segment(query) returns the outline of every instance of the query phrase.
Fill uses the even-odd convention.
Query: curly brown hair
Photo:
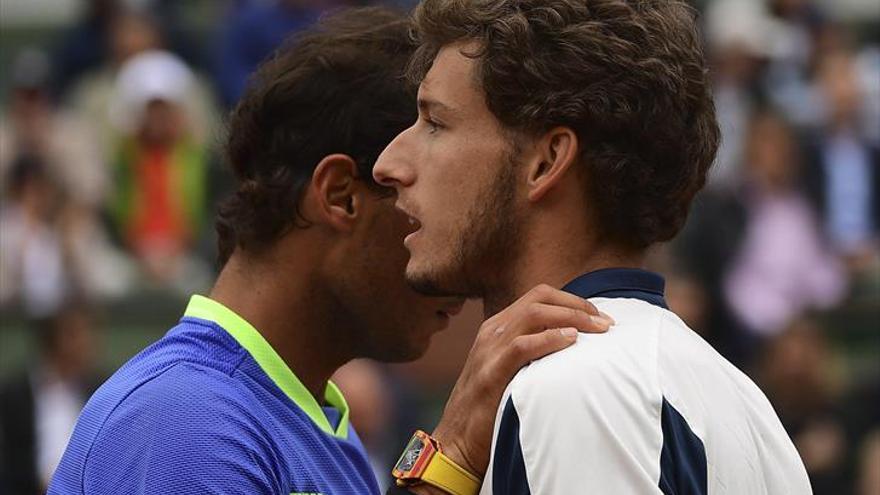
[[[406,16],[388,9],[374,7],[346,10],[325,18],[316,26],[290,39],[268,60],[259,67],[242,98],[228,119],[225,155],[236,180],[236,191],[220,205],[216,223],[220,264],[224,264],[237,246],[253,251],[263,248],[292,228],[309,226],[298,210],[300,198],[317,165],[326,155],[341,153],[352,157],[358,166],[360,179],[380,190],[372,176],[372,167],[387,144],[416,119],[415,88],[406,81],[404,71],[415,47],[409,35],[410,24]]]
[[[593,198],[603,236],[637,249],[673,238],[683,226],[695,194],[702,188],[719,143],[720,135],[693,9],[678,0],[422,0],[414,15],[414,34],[419,45],[408,70],[414,83],[423,79],[440,49],[455,42],[476,42],[477,50],[464,54],[477,60],[476,76],[491,111],[513,134],[537,135],[556,126],[570,127],[579,137],[589,197]]]

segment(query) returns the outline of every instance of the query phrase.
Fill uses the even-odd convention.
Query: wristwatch
[[[415,433],[392,471],[397,485],[403,487],[426,483],[441,489],[452,495],[476,495],[480,488],[481,482],[479,478],[457,464],[443,454],[438,441],[423,431],[419,430]]]

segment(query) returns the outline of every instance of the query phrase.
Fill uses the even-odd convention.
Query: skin
[[[487,298],[489,314],[497,312],[540,281],[558,287],[583,272],[607,266],[641,266],[643,255],[603,241],[598,235],[592,206],[583,193],[585,177],[578,162],[578,140],[571,128],[557,127],[535,137],[507,131],[489,109],[474,72],[476,61],[464,55],[478,47],[459,43],[442,48],[419,90],[419,120],[391,143],[380,158],[373,172],[378,182],[398,190],[398,207],[416,220],[420,228],[404,240],[411,255],[406,271],[407,279],[423,292],[453,294]],[[492,257],[501,261],[481,263]],[[511,143],[511,134],[517,142],[516,149]],[[504,252],[494,251],[498,246],[504,246]],[[451,244],[459,249],[443,249]]]
[[[556,127],[536,135],[527,135],[505,128],[489,109],[475,73],[476,61],[464,55],[479,47],[468,43],[454,43],[441,49],[419,89],[419,121],[398,136],[386,149],[374,167],[374,176],[380,184],[395,188],[398,194],[397,207],[415,219],[418,230],[404,239],[411,256],[406,268],[406,278],[416,287],[430,294],[455,294],[484,298],[486,313],[502,320],[494,323],[502,328],[511,321],[502,309],[540,283],[558,288],[583,273],[607,267],[641,267],[645,253],[628,250],[605,241],[598,233],[593,205],[585,194],[585,181],[601,179],[588,177],[579,161],[579,145],[576,133],[568,127]],[[485,473],[489,453],[477,442],[464,441],[455,449],[475,473]],[[498,263],[483,263],[492,256],[497,257]],[[510,198],[500,205],[496,198]],[[484,235],[488,231],[501,240]]]
[[[463,302],[461,298],[430,298],[418,295],[405,284],[403,271],[408,254],[399,242],[408,226],[406,218],[394,209],[392,199],[375,191],[358,178],[354,160],[344,155],[330,155],[318,165],[302,201],[303,215],[313,226],[303,229],[292,229],[271,245],[257,251],[237,249],[222,271],[210,295],[246,319],[258,329],[314,396],[321,397],[331,373],[353,358],[366,357],[395,362],[414,359],[426,351],[431,336],[448,325],[449,317],[459,311]]]
[[[359,179],[354,161],[346,155],[331,155],[320,161],[302,198],[301,211],[311,227],[291,229],[274,243],[257,250],[236,249],[220,274],[210,295],[255,326],[320,403],[330,375],[353,358],[367,357],[386,362],[413,360],[425,353],[432,335],[444,329],[463,304],[462,297],[427,297],[412,290],[403,276],[409,255],[401,240],[412,229],[406,216],[394,207],[394,198]],[[524,319],[507,332],[495,334],[475,344],[462,376],[466,379],[468,370],[479,377],[458,385],[448,404],[450,411],[438,425],[455,425],[462,432],[450,436],[468,444],[468,430],[490,431],[495,409],[504,387],[499,377],[510,377],[526,362],[574,343],[573,328],[588,331],[606,331],[610,324],[591,304],[559,297],[556,291],[547,290],[532,298],[557,311],[534,311],[534,318]],[[498,399],[492,405],[487,397],[497,395]],[[562,333],[558,328],[572,328]]]

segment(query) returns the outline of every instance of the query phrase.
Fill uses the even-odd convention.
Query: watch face
[[[420,455],[422,450],[422,446],[420,445],[405,453],[400,465],[400,471],[410,471],[414,466]]]
[[[399,461],[396,469],[403,472],[407,472],[412,470],[424,448],[424,445],[419,437],[413,437]]]

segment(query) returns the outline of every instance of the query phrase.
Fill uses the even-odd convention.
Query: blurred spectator
[[[664,263],[661,273],[672,275],[668,293],[670,307],[677,311],[690,306],[690,310],[682,317],[694,330],[698,332],[719,352],[736,365],[742,367],[748,364],[755,351],[755,338],[744,330],[733,315],[723,292],[723,280],[728,269],[741,244],[746,223],[746,214],[744,206],[733,190],[716,188],[703,191],[697,197],[685,227],[672,244],[672,261]],[[678,286],[680,279],[685,281],[685,292],[699,292],[700,305],[695,305],[693,300],[682,301]],[[685,319],[688,314],[696,314],[698,318]]]
[[[846,291],[845,275],[837,259],[826,249],[818,224],[806,199],[796,188],[799,169],[799,156],[791,130],[778,115],[764,111],[753,117],[746,139],[746,169],[740,200],[746,213],[746,222],[741,243],[727,271],[723,284],[725,296],[736,317],[749,330],[761,335],[771,335],[780,331],[806,309],[827,309],[841,301]]]
[[[96,354],[93,315],[83,305],[71,303],[66,305],[55,314],[37,322],[34,329],[40,352],[32,366],[22,374],[11,379],[0,388],[0,459],[0,487],[6,487],[11,494],[43,494],[65,449],[80,411],[88,398],[100,383],[93,367]]]
[[[42,317],[58,309],[70,285],[64,265],[64,255],[61,237],[57,231],[58,189],[50,179],[43,161],[34,156],[22,155],[14,162],[9,173],[6,198],[0,210],[0,302],[4,306],[21,303],[26,313],[34,317]]]
[[[20,155],[7,175],[5,199],[0,204],[0,307],[20,306],[26,315],[39,318],[56,311],[60,303],[72,292],[82,292],[90,297],[103,298],[119,296],[130,286],[131,271],[125,260],[109,246],[109,240],[91,210],[68,200],[67,195],[51,178],[44,161],[34,155]]]
[[[824,55],[818,63],[817,80],[824,108],[824,118],[818,136],[810,140],[811,146],[805,172],[805,181],[812,200],[820,216],[825,231],[836,249],[845,256],[856,271],[861,271],[877,261],[878,233],[880,218],[880,150],[869,143],[862,132],[860,112],[862,93],[853,55],[846,51],[838,50]]]
[[[77,202],[90,207],[97,207],[105,197],[108,184],[107,170],[91,126],[65,111],[56,109],[50,98],[48,89],[49,63],[45,53],[32,49],[25,49],[20,52],[13,63],[11,74],[12,83],[8,110],[0,121],[0,186],[8,173],[12,163],[21,155],[34,155],[48,168],[45,172]]]
[[[79,290],[91,297],[102,298],[120,296],[130,284],[130,270],[119,253],[114,251],[98,217],[98,211],[108,196],[109,172],[90,131],[92,126],[53,106],[47,91],[48,66],[45,55],[38,51],[26,50],[19,54],[13,67],[13,82],[9,110],[0,121],[0,184],[4,200],[0,205],[0,247],[0,305],[22,304],[27,314],[38,316],[53,311],[68,290]]]
[[[771,12],[794,41],[790,52],[799,65],[804,68],[808,66],[814,49],[814,40],[818,33],[825,27],[828,22],[824,13],[819,9],[815,3],[809,0],[769,0],[769,7]]]
[[[126,245],[140,261],[145,272],[154,281],[171,284],[192,282],[192,273],[188,271],[192,263],[191,250],[199,234],[205,219],[207,168],[207,150],[193,138],[192,115],[187,112],[186,100],[195,81],[194,73],[178,58],[168,52],[148,51],[131,58],[120,70],[111,106],[113,119],[122,136],[118,144],[114,166],[116,190],[112,203],[112,212],[120,235]],[[180,289],[193,287],[184,284]]]
[[[85,73],[102,65],[110,56],[109,42],[112,23],[121,10],[118,0],[89,0],[86,12],[81,22],[71,28],[56,41],[52,59],[53,78],[52,89],[55,98],[59,98],[69,90],[71,86]]]
[[[113,159],[120,131],[111,117],[111,102],[120,68],[129,60],[141,53],[162,48],[164,41],[154,18],[147,13],[136,11],[123,11],[112,18],[110,28],[110,57],[99,67],[83,75],[69,95],[69,102],[74,112],[81,118],[90,122],[92,127],[101,137],[101,150],[108,161]],[[211,94],[206,84],[197,79],[189,84],[184,102],[191,122],[191,137],[203,144],[211,134],[214,121],[214,113]]]
[[[745,137],[744,164],[736,188],[706,190],[698,197],[687,225],[673,246],[675,275],[671,280],[671,302],[686,309],[685,315],[698,318],[698,323],[689,322],[720,352],[737,365],[748,366],[762,339],[779,332],[804,311],[815,308],[827,308],[841,301],[846,289],[846,279],[840,263],[826,247],[818,223],[808,202],[798,189],[799,155],[791,130],[777,114],[763,110],[752,118]],[[690,300],[682,305],[676,295],[678,289],[691,292]],[[678,280],[683,280],[685,287],[676,288]]]
[[[148,16],[125,11],[113,16],[109,22],[108,30],[109,56],[103,60],[101,64],[82,74],[74,83],[66,99],[72,109],[80,118],[91,123],[91,127],[101,136],[101,153],[109,159],[112,155],[113,147],[116,134],[109,115],[110,102],[118,70],[127,60],[141,52],[160,48],[161,38],[156,26]]]
[[[865,439],[859,460],[859,470],[857,495],[880,495],[880,429],[876,429]]]
[[[772,104],[781,110],[785,117],[796,126],[808,125],[818,119],[819,105],[812,90],[809,77],[813,67],[815,52],[831,27],[822,11],[810,0],[770,0],[770,7],[775,23],[777,49],[776,57],[765,69],[763,85]]]
[[[816,494],[846,493],[851,481],[847,475],[845,462],[849,447],[846,433],[847,427],[841,419],[842,404],[838,386],[832,380],[828,372],[832,367],[831,350],[816,323],[809,320],[799,320],[770,342],[762,358],[759,373],[759,383],[779,415],[780,419],[793,440],[801,455],[811,479]]]
[[[705,19],[712,73],[714,80],[713,89],[719,122],[722,133],[722,140],[717,157],[709,176],[709,187],[730,189],[735,186],[740,172],[739,167],[742,161],[743,142],[749,117],[754,108],[760,101],[760,80],[765,62],[774,56],[774,34],[778,32],[763,2],[755,0],[719,0],[709,4]]]
[[[271,0],[264,2],[240,2],[232,7],[222,29],[218,45],[216,79],[222,103],[227,107],[233,106],[242,94],[250,75],[262,61],[268,57],[288,36],[309,26],[328,8],[339,6],[345,2],[337,0]]]
[[[53,44],[52,61],[53,74],[51,88],[54,99],[63,99],[83,76],[106,65],[112,58],[119,56],[118,33],[113,32],[121,25],[126,24],[126,20],[119,19],[131,15],[133,7],[137,7],[137,12],[148,12],[155,16],[157,32],[161,31],[159,38],[168,40],[168,49],[176,53],[191,63],[200,64],[203,59],[186,29],[181,24],[180,8],[186,3],[175,0],[81,0],[85,4],[84,13],[81,19],[58,37]],[[140,37],[143,33],[134,30],[131,34]]]
[[[175,0],[138,0],[142,5],[143,9],[148,9],[154,15],[161,32],[162,38],[165,42],[165,48],[179,56],[191,66],[201,71],[209,70],[206,49],[195,37],[194,27],[186,24],[186,11],[191,8],[191,3]],[[211,10],[210,19],[220,17],[212,11],[218,10],[218,1],[212,1],[209,5]]]

